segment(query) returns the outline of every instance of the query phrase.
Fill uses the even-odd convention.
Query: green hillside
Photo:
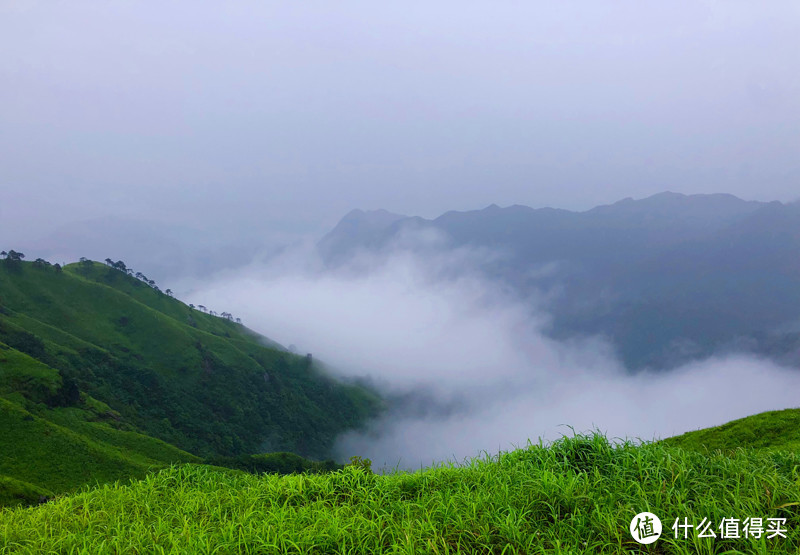
[[[729,422],[720,426],[693,431],[661,441],[667,445],[702,451],[720,451],[729,452],[739,448],[751,448],[776,451],[783,450],[800,453],[800,409],[794,408],[777,411],[765,412]]]
[[[732,455],[706,454],[658,444],[612,446],[603,436],[578,436],[473,461],[463,466],[444,466],[410,474],[375,475],[361,464],[323,475],[255,476],[194,465],[175,466],[127,485],[108,485],[53,501],[34,509],[0,510],[0,553],[189,553],[406,554],[485,553],[524,554],[547,553],[621,553],[704,554],[721,553],[796,553],[800,544],[800,494],[797,489],[799,459],[795,454],[742,450]],[[762,518],[764,531],[773,517],[785,536],[722,537],[718,525],[728,519]],[[651,547],[635,544],[628,530],[633,517],[644,510],[656,514],[664,524],[661,537]],[[684,519],[695,526],[709,518],[718,537],[700,539],[692,528],[686,538],[674,535],[673,524]]]
[[[319,372],[309,359],[271,348],[275,345],[235,322],[200,312],[117,269],[88,261],[59,268],[47,264],[0,260],[0,428],[8,431],[0,435],[0,498],[29,499],[39,490],[56,493],[72,490],[81,485],[138,476],[165,464],[211,458],[241,466],[253,454],[286,450],[311,458],[326,458],[336,434],[360,425],[380,407],[377,396],[360,387],[342,384]]]
[[[120,431],[99,425],[97,431],[81,428],[76,430],[54,423],[46,412],[42,418],[23,409],[17,404],[0,398],[0,426],[4,431],[0,438],[0,475],[10,476],[53,492],[69,491],[85,484],[102,483],[132,476],[144,476],[147,471],[170,462],[200,460],[188,453],[184,453],[158,440],[133,432]]]

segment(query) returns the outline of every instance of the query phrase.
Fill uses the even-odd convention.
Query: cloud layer
[[[308,248],[208,283],[195,284],[187,300],[235,313],[250,327],[283,344],[295,344],[345,375],[368,377],[393,401],[393,409],[364,432],[346,434],[337,442],[341,459],[357,454],[371,458],[378,467],[418,468],[434,461],[456,460],[541,439],[552,440],[567,432],[599,429],[611,437],[653,439],[717,424],[765,410],[798,406],[796,391],[800,390],[800,373],[745,355],[699,361],[667,373],[627,373],[614,356],[612,347],[596,337],[557,343],[541,334],[548,315],[535,311],[535,298],[522,302],[475,274],[465,271],[474,252],[427,254],[424,258],[403,249],[381,259],[360,259],[357,271],[325,271]]]

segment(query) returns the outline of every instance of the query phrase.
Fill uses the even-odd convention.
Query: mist
[[[274,233],[322,234],[353,206],[429,216],[496,203],[586,209],[618,198],[647,196],[667,189],[690,193],[726,191],[751,200],[797,199],[800,105],[798,8],[796,2],[736,3],[714,1],[616,4],[525,2],[477,3],[451,2],[387,4],[353,0],[332,5],[259,2],[208,4],[179,0],[154,7],[146,3],[0,2],[0,95],[0,235],[24,249],[31,237],[46,237],[61,226],[108,216],[207,229],[225,236]]]
[[[232,312],[251,328],[284,345],[294,344],[301,353],[310,352],[341,376],[367,378],[389,401],[390,410],[364,430],[348,433],[338,439],[336,453],[341,461],[355,454],[371,458],[375,467],[414,469],[445,461],[456,461],[574,433],[599,430],[612,439],[653,440],[725,422],[759,412],[795,407],[800,373],[743,353],[708,358],[667,372],[630,372],[622,366],[610,344],[597,336],[557,342],[542,333],[550,316],[538,307],[549,291],[541,291],[538,297],[521,299],[469,269],[492,252],[431,250],[424,254],[399,246],[381,257],[362,255],[352,264],[335,271],[325,269],[311,246],[298,246],[281,256],[208,281],[182,284],[188,301]]]

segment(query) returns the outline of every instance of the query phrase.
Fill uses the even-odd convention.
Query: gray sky
[[[380,208],[429,218],[450,209],[475,209],[493,203],[585,209],[628,196],[642,197],[665,190],[688,193],[729,192],[751,200],[797,199],[800,168],[800,5],[796,2],[393,2],[21,2],[8,0],[0,6],[0,233],[9,238],[47,231],[61,223],[101,216],[139,218],[225,230],[231,235],[270,231],[323,233],[351,208]]]

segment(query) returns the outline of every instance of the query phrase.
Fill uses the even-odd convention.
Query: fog
[[[238,238],[253,233],[323,233],[353,207],[432,217],[446,211],[515,204],[583,210],[628,196],[640,198],[665,190],[689,193],[725,191],[749,200],[797,199],[800,116],[800,11],[796,2],[781,0],[765,3],[703,1],[655,2],[367,2],[356,0],[328,3],[255,2],[45,2],[0,2],[0,236],[25,250],[30,236],[47,236],[63,224],[109,216],[204,228]],[[104,256],[128,257],[123,250]]]
[[[440,237],[411,237],[385,257],[363,257],[334,272],[326,269],[306,240],[319,238],[354,207],[431,218],[450,210],[474,210],[493,204],[584,210],[627,197],[643,198],[665,190],[686,193],[727,192],[748,200],[796,200],[800,173],[800,4],[787,0],[759,3],[717,1],[639,2],[335,2],[51,2],[0,2],[0,248],[64,263],[83,257],[120,260],[177,291],[182,300],[233,313],[251,328],[285,345],[293,344],[339,374],[367,378],[391,401],[391,410],[367,430],[338,438],[338,456],[363,455],[381,466],[408,468],[500,449],[596,428],[614,437],[653,439],[723,422],[760,411],[794,406],[800,375],[743,353],[694,362],[665,374],[629,372],[602,336],[556,342],[545,335],[550,315],[543,309],[558,287],[522,299],[469,269],[501,252],[441,249]]]
[[[415,469],[439,461],[455,460],[525,445],[528,441],[553,440],[566,433],[600,430],[612,438],[651,440],[722,423],[762,411],[795,407],[800,374],[742,353],[698,361],[667,373],[643,372],[633,374],[622,367],[609,344],[595,336],[557,343],[542,333],[549,316],[536,306],[550,293],[542,290],[536,298],[520,299],[469,269],[492,252],[430,250],[423,256],[400,246],[384,257],[362,255],[354,263],[334,272],[325,269],[310,246],[298,246],[279,257],[203,283],[183,283],[187,301],[231,312],[251,328],[285,345],[295,344],[301,353],[309,352],[344,376],[368,377],[391,402],[391,410],[365,430],[340,436],[336,450],[341,461],[356,453],[371,458],[375,467]]]

